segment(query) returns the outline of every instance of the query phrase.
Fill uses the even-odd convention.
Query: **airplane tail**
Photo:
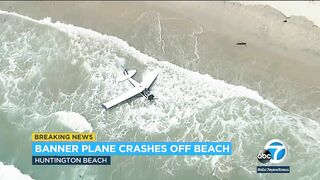
[[[115,80],[118,82],[126,80],[130,78],[136,74],[136,70],[131,70],[127,71],[126,68],[123,73],[125,74],[120,76]]]

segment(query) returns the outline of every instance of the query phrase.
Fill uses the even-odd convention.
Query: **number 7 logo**
[[[278,163],[282,162],[285,158],[287,153],[287,149],[285,143],[280,140],[276,139],[273,139],[266,144],[265,149],[269,151],[271,154],[271,158],[270,162],[273,163]]]

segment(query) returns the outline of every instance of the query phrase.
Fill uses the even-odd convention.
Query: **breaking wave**
[[[91,132],[92,130],[90,123],[88,123],[84,117],[77,113],[73,112],[70,112],[60,111],[53,114],[56,118],[56,121],[69,128],[73,131],[80,132],[88,131]]]
[[[29,176],[21,173],[19,169],[16,168],[12,165],[4,165],[1,161],[0,164],[0,179],[3,180],[10,180],[14,179],[25,180],[34,180]]]

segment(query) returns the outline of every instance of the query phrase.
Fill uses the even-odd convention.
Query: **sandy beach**
[[[260,5],[247,6],[234,2],[92,2],[0,2],[0,10],[11,11],[38,19],[49,17],[54,21],[61,21],[61,22],[91,29],[104,34],[111,35],[124,39],[131,45],[142,52],[163,61],[168,61],[185,68],[205,74],[209,74],[216,78],[235,84],[241,84],[258,91],[261,95],[267,98],[281,108],[292,112],[298,110],[299,114],[318,120],[320,112],[318,105],[320,100],[319,88],[320,84],[320,63],[319,59],[320,53],[320,29],[304,17],[288,17],[270,6]],[[246,42],[247,46],[236,46],[236,42]]]

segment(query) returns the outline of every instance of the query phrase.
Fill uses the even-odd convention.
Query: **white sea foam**
[[[0,160],[0,180],[33,180],[33,178],[32,178],[28,175],[23,174],[21,171],[12,165],[7,165],[3,164]]]
[[[68,25],[63,23],[59,22],[52,23],[50,18],[46,18],[42,20],[35,20],[31,18],[14,13],[4,12],[6,11],[0,11],[0,14],[7,14],[15,16],[38,23],[48,25],[63,31],[67,33],[71,36],[75,38],[79,38],[79,35],[99,40],[103,39],[107,39],[110,43],[113,46],[121,49],[125,52],[135,57],[138,61],[139,59],[143,64],[147,64],[152,61],[153,63],[157,62],[171,68],[182,71],[187,76],[197,76],[199,80],[205,79],[201,81],[207,81],[211,82],[211,84],[217,88],[221,88],[222,91],[224,91],[224,98],[241,97],[241,96],[251,98],[257,101],[268,105],[274,108],[277,108],[274,104],[268,101],[263,98],[255,91],[246,88],[241,86],[236,86],[228,84],[221,80],[216,80],[208,75],[202,75],[196,72],[193,72],[179,67],[168,62],[159,62],[155,59],[147,55],[142,53],[134,48],[129,46],[126,42],[116,37],[104,35],[89,29],[87,29],[69,24]]]
[[[82,116],[79,114],[74,112],[58,111],[60,112],[55,112],[53,115],[57,116],[57,120],[62,124],[69,128],[70,128],[74,131],[79,132],[89,131],[90,133],[92,130],[91,124]]]

